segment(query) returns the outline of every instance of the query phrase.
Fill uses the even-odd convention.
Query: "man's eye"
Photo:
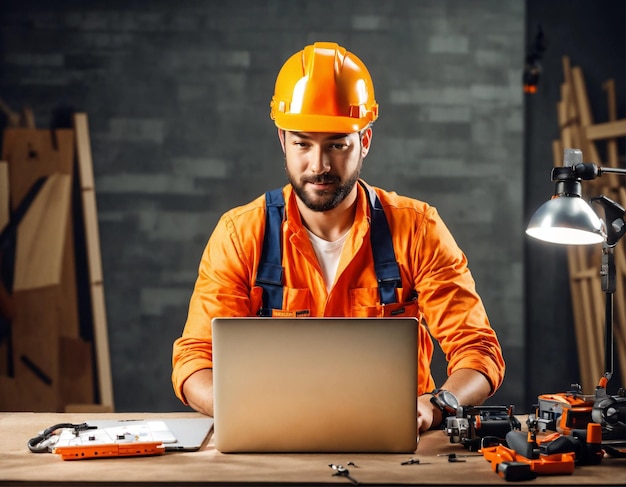
[[[334,143],[336,144],[331,144],[330,148],[337,150],[342,150],[346,148],[347,146],[346,144],[338,143]]]

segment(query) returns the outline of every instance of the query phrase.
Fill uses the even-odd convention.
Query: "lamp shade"
[[[603,242],[606,237],[602,222],[589,205],[582,198],[575,196],[559,196],[553,198],[545,203],[535,212],[528,225],[526,232],[531,237],[548,242],[560,244],[581,245],[595,244]]]

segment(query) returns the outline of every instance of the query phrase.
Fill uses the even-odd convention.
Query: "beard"
[[[316,176],[301,177],[298,182],[292,175],[286,167],[287,177],[294,191],[307,208],[314,211],[323,212],[331,210],[337,207],[350,194],[359,178],[362,165],[362,156],[355,171],[343,180],[339,176],[329,173]],[[331,184],[334,188],[326,190],[313,190],[308,192],[305,188],[307,183],[320,184]]]

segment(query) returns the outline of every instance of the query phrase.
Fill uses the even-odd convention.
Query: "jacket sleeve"
[[[182,390],[185,380],[196,371],[212,367],[212,338],[211,321],[213,317],[246,316],[252,315],[251,277],[253,270],[250,263],[255,261],[256,248],[247,249],[243,248],[232,217],[228,213],[220,219],[203,252],[199,266],[197,278],[190,301],[187,318],[182,335],[173,343],[172,367],[172,383],[176,394],[186,405],[186,400]]]
[[[466,257],[457,244],[446,226],[434,208],[430,206],[419,230],[417,256],[419,262],[417,266],[418,272],[415,283],[419,302],[431,335],[439,342],[448,362],[448,376],[457,369],[469,368],[481,372],[490,382],[492,395],[498,388],[504,379],[505,365],[501,348],[495,332],[490,324],[482,301],[476,290],[474,281],[468,266]]]

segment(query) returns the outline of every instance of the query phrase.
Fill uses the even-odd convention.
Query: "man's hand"
[[[431,394],[425,394],[418,397],[418,432],[422,433],[430,429],[433,425],[437,425],[441,423],[442,419],[441,411],[430,402]]]
[[[203,369],[194,373],[187,379],[183,385],[183,392],[188,403],[193,409],[208,416],[214,417],[213,386],[213,376],[212,369]]]
[[[450,391],[457,397],[460,405],[469,405],[476,406],[480,405],[488,398],[491,391],[491,387],[484,375],[477,371],[470,369],[458,369],[450,375],[441,388]],[[434,405],[430,402],[431,394],[425,394],[418,397],[418,432],[421,433],[440,425],[443,419],[442,414],[438,407]]]

